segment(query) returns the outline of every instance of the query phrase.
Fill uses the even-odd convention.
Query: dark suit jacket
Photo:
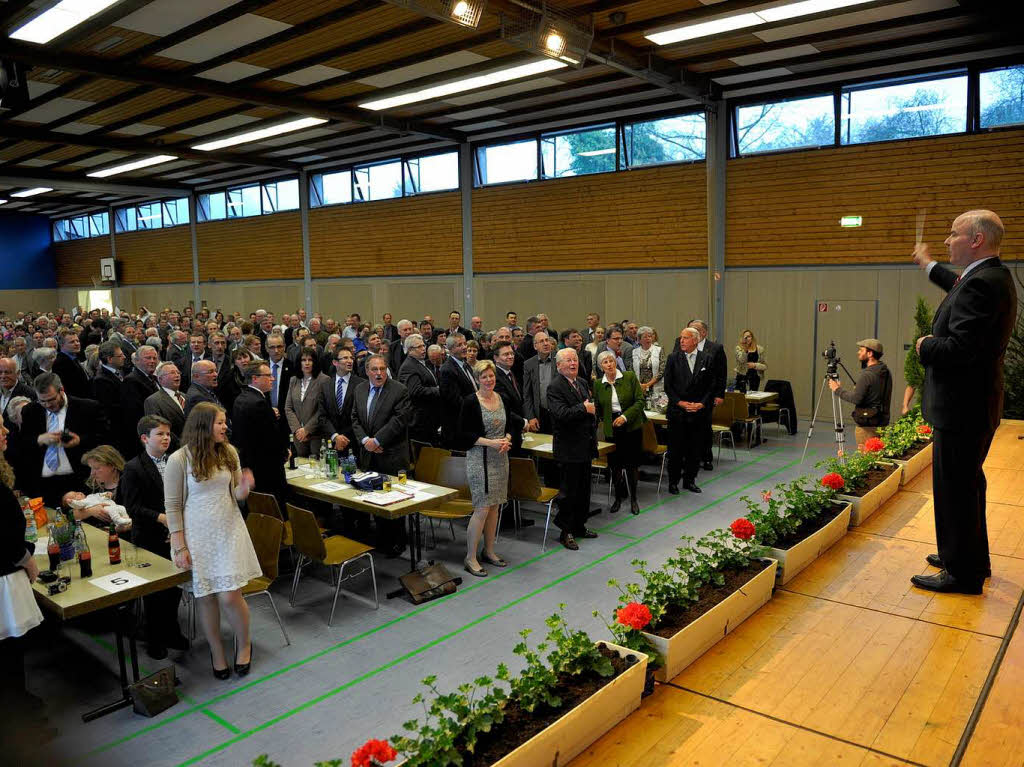
[[[125,457],[126,459],[135,455],[142,449],[141,444],[137,438],[137,425],[140,418],[145,414],[144,405],[146,399],[160,389],[159,385],[136,367],[124,380],[122,387],[122,400],[123,414],[122,427],[125,435],[125,440],[132,445]]]
[[[118,485],[114,500],[125,507],[133,522],[131,537],[134,543],[147,550],[165,557],[169,557],[168,529],[158,521],[158,515],[165,512],[163,481],[152,459],[144,451],[126,463]]]
[[[976,432],[983,431],[994,432],[1002,415],[1004,379],[1004,359],[1009,337],[1016,318],[1017,298],[1011,274],[997,257],[980,264],[959,282],[952,271],[939,264],[932,268],[929,278],[948,293],[935,312],[931,336],[921,343],[920,358],[926,373],[922,406],[924,417],[936,428],[954,431]]]
[[[724,398],[724,394],[727,383],[728,373],[728,363],[723,345],[706,338],[703,353],[708,357],[712,371],[715,377],[713,391],[713,396],[719,398]]]
[[[223,375],[218,374],[218,383],[214,393],[228,412],[232,411],[234,402],[238,394],[245,385],[243,377],[236,366],[231,365]]]
[[[100,406],[95,400],[68,396],[65,429],[80,436],[80,443],[76,447],[64,449],[74,474],[83,485],[89,474],[89,467],[82,465],[81,456],[98,445],[106,443],[108,434],[106,419]],[[39,435],[47,431],[48,414],[46,410],[35,401],[24,406],[22,413],[22,428],[20,434],[20,449],[25,457],[26,478],[18,477],[19,488],[29,496],[41,495],[40,482],[46,448],[36,443]]]
[[[440,422],[441,400],[439,382],[427,365],[412,357],[407,357],[399,372],[398,381],[407,388],[412,409],[409,429],[411,438],[425,442],[436,443]]]
[[[201,402],[211,402],[223,407],[222,403],[214,392],[196,383],[192,383],[186,393],[185,414],[186,422],[190,412],[195,405]]]
[[[541,409],[547,410],[549,405],[541,400],[541,388],[539,372],[540,359],[537,354],[526,360],[523,371],[523,409],[526,419],[540,418]],[[559,375],[554,360],[554,354],[549,356],[552,371],[552,381]]]
[[[183,410],[162,388],[150,395],[144,402],[144,414],[149,415],[157,415],[169,420],[172,437],[169,453],[177,449],[179,440],[182,433],[185,421],[185,416]]]
[[[667,359],[664,377],[665,390],[668,400],[667,414],[669,421],[682,422],[695,422],[707,418],[711,410],[715,393],[714,389],[716,378],[706,354],[698,350],[696,354],[693,374],[691,374],[684,354],[681,350],[672,352]],[[689,413],[678,406],[678,401],[703,402],[704,408],[696,413]]]
[[[347,436],[350,443],[355,443],[355,436],[352,427],[352,412],[355,391],[359,384],[366,380],[352,372],[345,390],[342,407],[339,411],[337,403],[337,374],[323,377],[320,381],[320,387],[318,395],[320,399],[320,420],[319,433],[325,440],[330,440],[332,434],[341,434]],[[357,444],[350,444],[354,455],[358,455],[359,451]]]
[[[453,446],[458,440],[458,422],[462,401],[465,396],[477,390],[454,358],[450,358],[442,364],[439,379],[441,434],[442,444],[446,446]],[[466,371],[472,375],[467,366]]]
[[[97,374],[92,380],[92,396],[100,405],[107,420],[113,444],[125,458],[138,452],[135,424],[129,424],[129,411],[124,406],[123,382],[101,365]]]
[[[504,405],[507,414],[514,414],[525,423],[527,419],[525,413],[521,386],[517,379],[515,383],[518,388],[514,388],[510,379],[510,374],[504,372],[499,366],[495,365],[496,377],[495,389],[502,398]],[[522,444],[522,427],[512,432],[513,449],[518,452]],[[511,379],[515,379],[515,375],[512,371]]]
[[[475,392],[465,396],[460,406],[460,413],[458,421],[458,444],[460,450],[469,450],[476,442],[480,438],[486,435],[483,419],[482,407]],[[517,433],[521,434],[526,420],[505,408],[505,432],[511,436]]]
[[[552,424],[554,460],[563,463],[590,463],[597,454],[597,444],[595,424],[595,416],[588,413],[585,408],[584,401],[591,397],[588,382],[580,376],[576,378],[573,386],[564,375],[557,374],[549,386],[547,395]]]
[[[389,344],[388,364],[394,378],[398,378],[403,364],[407,356],[405,352],[402,339],[396,338],[397,339]],[[425,341],[428,345],[430,341]]]
[[[289,361],[287,357],[283,357],[279,362],[278,374],[280,381],[278,389],[278,408],[283,412],[291,379],[297,375],[301,376],[301,372]],[[273,370],[273,362],[267,357],[264,361],[267,366]]]
[[[34,402],[37,398],[33,389],[19,380],[15,384],[11,391],[11,395],[8,402],[15,397],[23,396]],[[5,408],[2,414],[3,423],[9,427],[8,415]]]
[[[65,392],[70,396],[81,398],[89,398],[92,393],[88,376],[80,363],[59,350],[51,370],[60,377]]]
[[[407,390],[402,384],[388,378],[375,399],[372,414],[367,418],[367,402],[371,382],[364,380],[355,388],[352,415],[352,427],[356,444],[360,445],[359,452],[359,467],[364,470],[372,470],[394,474],[409,467],[408,425],[410,416],[410,402]],[[362,440],[367,437],[376,439],[383,449],[384,453],[370,453],[361,447]]]
[[[251,386],[245,386],[235,400],[233,408],[231,441],[238,451],[241,467],[252,469],[256,490],[280,496],[285,493],[287,486],[284,467],[289,445],[287,422],[282,407],[280,415],[276,415],[266,396]]]

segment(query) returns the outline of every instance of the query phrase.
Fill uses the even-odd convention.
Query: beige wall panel
[[[648,274],[643,279],[645,295],[628,316],[655,329],[663,346],[669,344],[669,351],[680,331],[690,319],[699,318],[709,321],[707,317],[707,285],[705,272],[699,270],[690,270],[672,274]]]
[[[365,322],[373,317],[374,304],[373,300],[374,286],[372,281],[367,280],[353,281],[314,281],[313,286],[313,310],[322,312],[325,318],[334,318],[341,326],[352,312],[358,312]]]
[[[445,277],[433,280],[395,280],[379,281],[376,293],[374,321],[380,321],[384,311],[391,311],[395,322],[403,318],[418,321],[426,315],[431,315],[438,326],[446,326],[448,315],[454,309],[462,310],[461,286],[463,282],[462,278]],[[463,326],[468,327],[468,318],[464,318]]]
[[[206,301],[211,311],[219,309],[225,312],[240,310],[248,320],[248,313],[258,308],[262,308],[279,315],[286,312],[290,313],[303,304],[302,281],[282,281],[278,282],[261,281],[257,282],[232,282],[200,283],[200,299]]]
[[[485,307],[501,307],[487,313],[485,326],[490,327],[502,322],[507,311],[514,310],[518,312],[520,326],[525,327],[526,319],[539,311],[547,314],[552,327],[559,331],[568,327],[578,327],[583,324],[587,313],[606,296],[606,278],[589,274],[585,275],[566,273],[547,275],[495,275],[482,278],[483,286],[482,295]]]
[[[58,304],[58,289],[48,289],[0,290],[0,308],[10,316],[14,316],[17,312],[40,311],[52,311]]]
[[[165,308],[181,308],[194,298],[191,282],[184,284],[140,285],[128,287],[119,287],[117,295],[119,304],[122,308],[126,307],[135,312],[141,305],[155,311]]]

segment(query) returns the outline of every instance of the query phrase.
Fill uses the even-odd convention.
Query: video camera
[[[829,344],[828,348],[823,351],[822,354],[826,361],[826,377],[833,380],[839,380],[838,370],[841,360],[838,353],[833,339]]]

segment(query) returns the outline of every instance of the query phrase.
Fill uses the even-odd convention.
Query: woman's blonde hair
[[[218,415],[227,411],[212,402],[200,402],[192,409],[184,426],[180,445],[189,451],[193,475],[198,482],[210,479],[219,468],[226,468],[233,473],[239,469],[237,455],[226,441],[218,443],[213,440],[212,429]]]
[[[82,456],[81,461],[83,465],[88,465],[89,461],[94,461],[112,467],[117,471],[119,475],[124,472],[125,460],[118,450],[109,445],[101,445],[88,451]],[[90,477],[85,483],[94,489],[99,485]]]
[[[493,373],[495,373],[495,364],[490,360],[478,360],[473,367],[473,372],[476,379],[479,380],[483,373],[489,370]]]
[[[746,334],[750,334],[751,340],[754,348],[756,349],[757,343],[756,337],[750,329],[745,329],[741,332],[740,345],[745,346],[743,342],[743,338]]]

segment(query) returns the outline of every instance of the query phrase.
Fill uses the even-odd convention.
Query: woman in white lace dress
[[[211,403],[199,403],[190,413],[183,430],[182,447],[169,458],[164,474],[165,508],[175,564],[180,568],[193,570],[191,588],[195,596],[199,621],[209,644],[214,676],[219,679],[227,679],[231,673],[222,642],[220,614],[224,612],[234,632],[236,642],[235,671],[240,677],[248,674],[252,652],[249,611],[240,589],[250,580],[261,575],[261,567],[236,501],[245,499],[253,485],[251,470],[241,470],[237,453],[227,440],[226,411]]]

